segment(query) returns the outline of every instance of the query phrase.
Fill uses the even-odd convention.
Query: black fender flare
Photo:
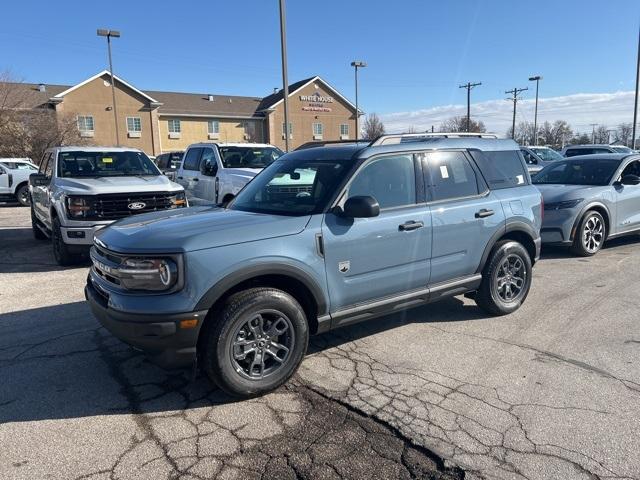
[[[592,201],[582,208],[576,218],[574,222],[572,227],[570,241],[573,242],[574,238],[574,234],[579,224],[585,213],[595,207],[604,209],[607,217],[604,221],[608,223],[607,228],[606,236],[605,241],[611,233],[612,228],[611,227],[613,219],[611,213],[610,209],[602,202],[598,201]]]
[[[221,279],[207,291],[198,302],[194,309],[196,311],[209,309],[229,290],[243,282],[253,278],[268,275],[278,275],[292,278],[305,286],[309,291],[318,307],[318,317],[328,314],[328,302],[323,290],[317,282],[306,272],[300,268],[291,265],[283,264],[256,264],[237,270]]]
[[[505,235],[512,232],[520,232],[529,236],[535,244],[535,239],[539,237],[534,228],[529,223],[517,220],[507,223],[505,227],[495,232],[487,243],[482,255],[480,263],[475,273],[481,273],[491,252],[498,241]]]

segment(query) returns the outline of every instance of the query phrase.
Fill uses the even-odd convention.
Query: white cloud
[[[575,131],[590,132],[592,122],[613,128],[622,122],[631,123],[633,119],[633,111],[634,91],[621,91],[612,93],[582,93],[557,97],[539,98],[538,122],[561,120],[569,121]],[[429,130],[433,124],[437,132],[441,123],[452,116],[466,116],[466,104],[440,106],[412,111],[399,112],[380,115],[388,132],[403,132],[412,127],[419,131]],[[471,105],[471,115],[473,119],[482,120],[489,131],[504,134],[511,125],[512,117],[512,102],[504,99],[476,103]],[[518,101],[516,122],[533,121],[535,102],[535,98],[528,98]]]

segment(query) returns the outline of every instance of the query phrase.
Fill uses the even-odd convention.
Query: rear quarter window
[[[472,156],[479,168],[491,190],[525,186],[529,184],[529,178],[522,153],[519,151],[512,150],[510,151],[470,151]]]

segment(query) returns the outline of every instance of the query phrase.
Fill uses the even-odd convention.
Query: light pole
[[[359,116],[358,93],[358,68],[363,68],[367,66],[366,62],[362,61],[354,61],[350,63],[355,70],[355,105],[356,109],[355,128],[356,129],[355,136],[355,141],[359,140]]]
[[[632,132],[632,149],[636,149],[636,136],[637,118],[639,94],[640,74],[640,27],[639,30],[639,35],[637,57],[636,80],[635,88],[634,107],[633,123]]]
[[[537,128],[538,101],[539,81],[544,77],[538,75],[536,76],[529,77],[529,81],[536,81],[536,94],[535,103],[534,124],[534,145],[536,146],[538,145]]]
[[[116,146],[120,146],[119,137],[118,120],[115,89],[114,82],[114,77],[112,64],[111,45],[110,37],[119,38],[121,33],[118,31],[106,29],[97,29],[97,36],[102,36],[107,38],[108,52],[109,65],[109,69],[111,81],[111,85],[113,101],[113,107],[115,126],[116,142]]]
[[[288,83],[287,60],[286,37],[286,15],[285,0],[279,0],[280,20],[281,53],[282,72],[283,84],[284,116],[285,147],[285,151],[289,152],[289,138],[290,134],[289,123],[289,94]]]

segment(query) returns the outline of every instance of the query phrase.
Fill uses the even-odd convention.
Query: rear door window
[[[520,151],[513,150],[499,151],[485,151],[474,150],[469,151],[482,173],[489,186],[492,190],[517,187],[528,185],[529,181],[524,159]]]
[[[473,196],[480,194],[480,190],[476,173],[466,156],[461,152],[444,152],[435,152],[427,154],[427,174],[426,183],[431,186],[433,200],[436,201]]]
[[[202,148],[195,147],[197,148],[192,148],[188,150],[185,157],[183,169],[188,170],[199,170]]]

